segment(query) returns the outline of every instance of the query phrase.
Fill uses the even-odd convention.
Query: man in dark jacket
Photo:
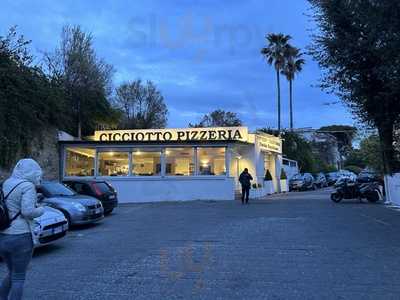
[[[240,174],[239,181],[241,183],[242,189],[242,196],[241,200],[243,205],[245,203],[248,204],[249,198],[249,194],[251,186],[251,180],[253,180],[253,178],[250,173],[249,173],[247,168],[245,168],[243,172]]]

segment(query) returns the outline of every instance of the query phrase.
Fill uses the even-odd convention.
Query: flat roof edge
[[[161,142],[153,141],[125,141],[127,142],[121,141],[103,141],[83,140],[75,141],[58,141],[59,144],[70,145],[74,144],[79,145],[114,145],[112,146],[119,145],[176,145],[184,145],[207,144],[234,144],[251,145],[255,145],[252,143],[246,142],[244,141],[232,140],[214,141],[216,140],[209,141],[211,140],[203,141],[202,140],[196,141],[165,141]]]

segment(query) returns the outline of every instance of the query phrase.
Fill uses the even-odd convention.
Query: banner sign
[[[248,131],[247,127],[219,127],[217,128],[197,128],[175,129],[156,129],[134,130],[118,130],[96,131],[94,138],[95,141],[108,142],[159,142],[182,141],[248,141]]]
[[[280,138],[274,137],[269,137],[258,134],[257,135],[257,141],[261,150],[264,151],[269,151],[278,153],[282,153],[282,142]]]

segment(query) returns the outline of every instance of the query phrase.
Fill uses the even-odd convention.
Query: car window
[[[78,193],[82,193],[83,191],[83,184],[81,183],[75,183],[73,187],[76,192]]]
[[[87,183],[76,182],[75,184],[74,182],[73,188],[77,193],[81,194],[85,194],[89,195],[92,194],[92,190],[91,189],[88,185]]]
[[[111,189],[108,185],[107,183],[103,182],[98,182],[94,183],[99,190],[103,193],[106,193],[110,191]]]
[[[41,187],[41,189],[46,191],[47,192],[46,194],[50,196],[72,196],[76,193],[74,191],[60,183],[44,183]]]

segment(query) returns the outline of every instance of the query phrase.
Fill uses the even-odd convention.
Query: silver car
[[[63,213],[56,209],[50,207],[44,206],[44,214],[39,217],[34,219],[34,224],[32,232],[34,247],[36,248],[44,246],[49,244],[64,237],[68,230],[68,222]]]
[[[92,223],[102,220],[104,217],[104,210],[100,201],[92,197],[78,194],[69,188],[58,182],[44,182],[38,189],[40,203],[52,207],[61,211],[65,216],[70,226],[76,225],[80,225]]]

